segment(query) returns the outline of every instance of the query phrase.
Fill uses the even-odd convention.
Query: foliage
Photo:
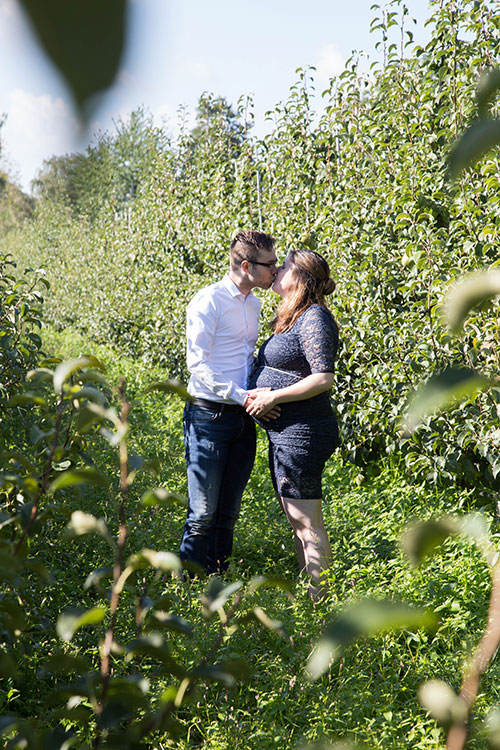
[[[67,747],[77,741],[90,740],[94,748],[137,748],[143,739],[160,732],[177,736],[177,715],[192,698],[198,685],[208,681],[231,686],[248,671],[243,660],[221,658],[220,650],[243,623],[255,621],[261,626],[286,637],[282,626],[252,601],[261,587],[290,588],[287,583],[277,578],[256,577],[244,587],[242,582],[227,584],[214,577],[202,592],[202,614],[212,633],[210,646],[197,658],[176,647],[176,640],[194,636],[191,624],[173,611],[164,575],[182,572],[179,557],[168,551],[133,546],[129,541],[131,520],[136,515],[183,501],[178,494],[162,489],[139,491],[145,473],[159,475],[159,460],[128,454],[130,404],[126,399],[124,379],[120,380],[118,410],[113,405],[111,391],[103,375],[105,365],[90,354],[61,361],[54,357],[27,371],[37,354],[41,339],[26,331],[35,320],[31,301],[38,298],[35,288],[37,280],[21,294],[5,268],[10,262],[4,258],[2,277],[3,372],[7,368],[10,380],[2,384],[0,466],[0,692],[6,704],[17,690],[1,690],[1,682],[24,686],[21,712],[4,711],[0,726],[7,748]],[[67,590],[62,594],[68,606],[48,610],[46,589],[60,571],[67,544],[90,536],[101,540],[104,549],[97,547],[102,563],[88,573],[80,597]],[[72,506],[75,491],[93,487],[106,519]],[[155,383],[154,391],[180,393],[179,383]],[[91,640],[82,631],[104,627],[104,637]],[[119,478],[114,478],[107,467],[117,451]],[[53,533],[58,534],[53,567],[48,564]],[[41,698],[32,692],[39,679],[45,688]],[[95,462],[96,451],[107,461],[106,470]],[[102,450],[106,440],[113,451]]]
[[[223,99],[203,94],[193,132],[182,123],[178,139],[169,144],[143,115],[120,125],[116,135],[101,135],[82,161],[82,182],[88,189],[78,200],[77,217],[64,205],[40,201],[33,223],[10,235],[6,247],[22,263],[34,262],[48,270],[52,291],[45,304],[46,315],[60,330],[70,324],[88,332],[94,340],[119,343],[130,355],[163,364],[170,377],[184,377],[184,312],[188,299],[201,286],[219,277],[226,264],[229,239],[242,226],[261,227],[277,236],[281,256],[290,245],[302,243],[320,250],[330,261],[339,286],[333,309],[341,325],[342,343],[335,396],[344,439],[343,455],[369,474],[371,463],[386,455],[403,456],[410,475],[442,483],[494,482],[497,447],[498,390],[473,396],[445,415],[429,416],[420,430],[410,436],[400,434],[398,421],[412,390],[420,381],[450,365],[479,370],[488,378],[498,372],[498,307],[496,301],[486,318],[482,311],[471,310],[459,339],[452,338],[441,318],[441,304],[450,282],[465,272],[496,263],[496,237],[498,230],[498,158],[493,151],[452,185],[448,180],[447,156],[457,136],[474,117],[473,94],[481,71],[491,68],[500,51],[500,30],[489,3],[467,1],[432,4],[431,39],[424,48],[414,44],[405,7],[395,0],[386,13],[376,8],[373,29],[385,51],[385,64],[372,66],[372,77],[359,73],[355,57],[324,94],[321,116],[315,119],[313,70],[303,69],[288,98],[269,114],[275,127],[261,142],[251,136],[251,101],[242,100],[236,113]],[[490,90],[486,95],[492,119],[497,109]],[[270,318],[272,302],[265,294],[264,315]],[[118,153],[128,154],[130,173]]]
[[[34,205],[34,200],[23,192],[9,177],[5,172],[0,171],[0,231],[5,234],[14,228],[18,227],[26,219],[32,216]]]
[[[308,597],[306,581],[298,583],[294,599],[286,599],[278,589],[261,585],[266,577],[272,584],[298,575],[290,529],[274,498],[266,464],[265,439],[260,439],[256,469],[251,478],[236,531],[235,558],[225,585],[244,583],[230,597],[246,594],[240,603],[224,625],[224,639],[213,662],[247,661],[247,678],[232,684],[201,680],[175,713],[175,740],[162,730],[143,737],[145,747],[194,747],[296,748],[321,741],[327,748],[339,737],[375,748],[438,748],[443,731],[419,707],[417,685],[434,676],[458,688],[458,673],[471,641],[479,639],[489,593],[485,565],[472,547],[454,533],[442,547],[442,559],[429,558],[417,574],[408,567],[397,540],[410,518],[462,512],[481,500],[480,494],[430,491],[423,486],[408,485],[400,474],[384,471],[377,480],[357,488],[354,472],[331,463],[325,474],[326,524],[333,544],[333,564],[328,576],[332,597],[313,606]],[[54,742],[64,727],[64,741],[89,744],[95,729],[95,701],[83,695],[78,670],[95,675],[98,698],[101,660],[97,642],[103,643],[108,626],[113,552],[118,539],[120,494],[115,451],[94,427],[81,436],[87,444],[71,466],[54,465],[51,480],[73,473],[90,458],[111,481],[109,489],[89,481],[57,490],[40,504],[40,524],[27,539],[26,558],[21,554],[16,589],[22,600],[27,619],[14,643],[4,643],[4,652],[16,662],[17,674],[0,680],[4,716],[18,718],[17,734],[35,726],[38,736]],[[108,367],[107,380],[114,381],[122,371],[127,377],[131,410],[128,418],[129,474],[134,474],[126,502],[126,546],[122,570],[142,565],[127,576],[119,601],[115,639],[123,648],[137,640],[137,611],[143,611],[141,637],[159,630],[173,660],[193,671],[219,640],[222,625],[217,614],[206,621],[202,611],[210,609],[206,581],[185,582],[151,568],[155,550],[176,550],[186,511],[176,503],[163,507],[141,502],[151,486],[182,494],[186,485],[179,399],[156,385],[162,373],[121,357],[110,346],[99,346],[95,353]],[[411,610],[428,609],[439,622],[434,630],[419,629],[415,623],[378,634],[370,615],[365,632],[355,638],[329,671],[312,683],[304,671],[313,643],[325,631],[325,622],[342,620],[359,599],[379,602],[390,598],[407,602]],[[124,680],[129,691],[124,699],[133,717],[122,725],[133,733],[147,711],[161,711],[164,691],[181,686],[182,676],[163,674],[153,644],[148,642],[149,654],[128,661],[124,653],[111,653],[117,695]],[[69,330],[61,334],[45,330],[44,349],[62,353],[69,363],[89,347],[87,341]],[[52,404],[71,388],[81,393],[83,384],[100,391],[103,386],[71,364],[58,373],[71,372],[60,395],[53,392],[53,377],[35,387]],[[498,669],[494,662],[484,679],[476,713],[482,718],[498,702]],[[146,692],[135,693],[127,682],[135,673],[149,680]],[[37,560],[52,574],[39,582],[31,567]],[[470,739],[472,749],[484,747],[484,731]],[[12,541],[13,522],[1,530],[3,540]],[[36,419],[46,407],[24,405]],[[105,610],[103,621],[84,625],[81,616],[100,618]],[[170,565],[176,556],[162,555],[155,562]],[[35,459],[32,445],[26,451],[41,470],[43,459]],[[3,582],[2,594],[7,595],[13,583]],[[103,390],[108,403],[115,400],[111,390]],[[160,471],[152,486],[150,472]],[[70,431],[74,439],[77,412]]]

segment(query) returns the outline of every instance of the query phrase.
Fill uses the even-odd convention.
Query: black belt
[[[193,405],[202,407],[219,413],[228,412],[238,412],[245,411],[243,406],[238,404],[225,402],[216,402],[209,400],[197,397],[193,397],[191,401]]]

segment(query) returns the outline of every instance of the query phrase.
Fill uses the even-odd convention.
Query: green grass
[[[260,434],[255,467],[247,488],[235,536],[234,556],[226,579],[247,582],[255,575],[282,576],[294,583],[294,599],[275,589],[261,589],[251,598],[273,618],[282,622],[289,636],[285,638],[254,623],[243,624],[221,644],[219,659],[245,659],[250,666],[249,678],[229,688],[214,684],[198,687],[191,701],[179,709],[180,733],[175,741],[159,733],[151,744],[155,749],[256,750],[299,748],[309,742],[351,738],[372,748],[444,748],[444,733],[418,704],[417,685],[431,678],[443,679],[459,689],[463,664],[484,627],[490,587],[488,569],[473,546],[460,539],[448,540],[435,556],[415,571],[398,545],[402,532],[412,519],[423,519],[477,509],[482,502],[480,493],[436,489],[410,484],[396,468],[383,467],[378,476],[359,485],[356,470],[333,457],[324,475],[326,525],[332,542],[333,563],[329,573],[330,597],[315,606],[308,598],[306,581],[299,579],[291,531],[273,495],[267,467],[266,437]],[[111,383],[123,374],[132,403],[130,452],[160,459],[162,468],[159,480],[144,475],[133,487],[128,506],[128,555],[144,547],[177,551],[184,520],[183,508],[138,510],[137,501],[145,488],[157,484],[185,494],[186,486],[182,439],[182,405],[175,396],[145,392],[148,384],[166,374],[119,356],[110,347],[94,346],[70,332],[62,335],[47,329],[44,341],[45,352],[66,357],[91,352],[106,362]],[[39,637],[28,658],[34,662],[20,692],[4,702],[4,709],[28,715],[38,699],[41,679],[50,687],[51,677],[37,670],[54,642],[53,625],[58,613],[67,606],[96,606],[104,597],[94,589],[83,590],[83,582],[94,568],[111,564],[105,542],[94,538],[70,543],[60,541],[63,524],[54,520],[50,536],[36,541],[55,575],[44,593],[44,613],[50,625]],[[439,621],[436,631],[391,632],[357,640],[316,683],[308,680],[303,669],[313,646],[326,624],[349,604],[363,597],[390,598],[437,610]],[[194,637],[170,637],[171,648],[180,662],[196,664],[209,650],[218,632],[218,621],[207,623],[202,619],[200,597],[206,584],[203,580],[184,583],[174,578],[146,575],[139,582],[153,599],[166,591],[171,598],[171,610],[193,623]],[[79,508],[106,518],[116,530],[115,504],[93,488],[65,494],[70,509]],[[475,714],[482,718],[498,701],[500,668],[494,662],[484,679]],[[123,644],[135,635],[135,594],[125,589],[117,628]],[[96,661],[96,640],[92,630],[82,630],[73,644]],[[111,472],[115,461],[111,449],[105,449],[95,458]],[[486,745],[481,735],[471,737],[468,746],[478,750]],[[162,688],[175,681],[161,681]]]

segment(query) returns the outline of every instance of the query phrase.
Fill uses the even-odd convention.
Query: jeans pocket
[[[214,410],[208,409],[204,407],[199,406],[195,406],[191,408],[189,415],[189,421],[197,423],[210,423],[215,421],[220,414],[219,412]]]

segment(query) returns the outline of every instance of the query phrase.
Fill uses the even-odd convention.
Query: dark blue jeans
[[[239,514],[242,494],[249,478],[255,458],[256,443],[254,422],[242,408],[236,411],[216,411],[187,403],[184,412],[184,429],[188,482],[188,512],[180,548],[181,560],[195,562],[209,573],[222,572],[227,568],[232,549],[234,527]]]

